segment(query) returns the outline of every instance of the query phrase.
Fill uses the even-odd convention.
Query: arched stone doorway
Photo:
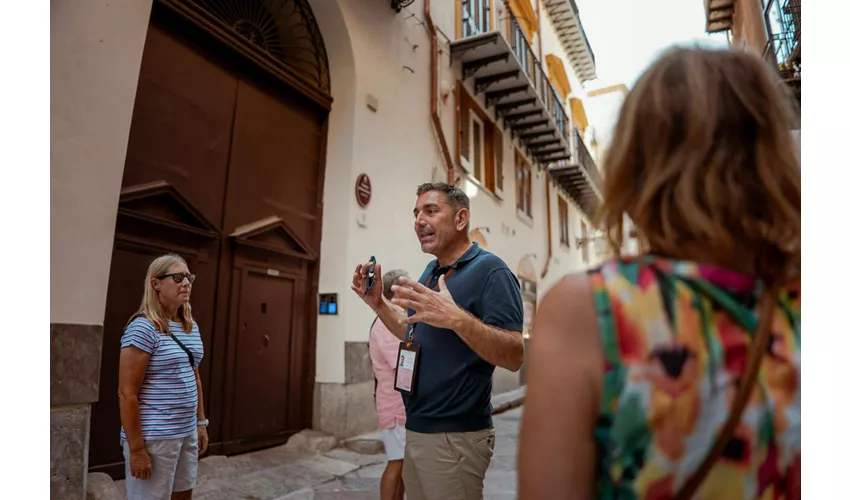
[[[521,289],[523,304],[523,340],[527,354],[530,342],[533,336],[534,321],[536,316],[537,294],[537,284],[538,280],[536,270],[533,264],[531,255],[526,255],[520,261],[517,274]],[[527,364],[524,362],[519,372],[519,381],[520,385],[525,384]]]
[[[520,261],[517,276],[520,282],[523,300],[524,312],[524,326],[523,335],[525,339],[530,338],[532,333],[537,301],[537,275],[530,256],[524,256]]]
[[[213,454],[237,453],[284,442],[290,435],[311,425],[315,371],[316,303],[328,119],[332,99],[328,61],[321,35],[306,0],[245,0],[240,2],[159,0],[153,6],[142,61],[119,203],[105,315],[99,401],[93,407],[89,468],[123,477],[123,458],[117,443],[120,421],[117,402],[118,345],[125,324],[140,302],[146,267],[154,256],[170,251],[184,256],[198,278],[193,287],[193,308],[207,352],[201,368]]]
[[[486,249],[488,248],[487,240],[483,233],[478,229],[473,229],[475,230],[470,231],[469,236],[472,241],[478,243],[481,248]]]

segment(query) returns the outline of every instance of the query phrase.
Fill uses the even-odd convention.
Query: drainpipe
[[[540,0],[536,0],[536,15],[538,23],[537,35],[538,39],[538,59],[541,64],[541,71],[544,58],[543,60],[542,43],[542,30],[541,15]]]
[[[545,278],[548,273],[550,263],[553,255],[552,240],[551,215],[550,190],[551,184],[549,169],[547,164],[545,171],[545,192],[546,214],[546,259],[541,274],[541,279]]]
[[[545,278],[548,274],[549,266],[553,256],[551,218],[551,200],[550,196],[551,183],[548,163],[545,168],[545,182],[546,224],[546,256],[541,274],[541,279]],[[539,26],[537,31],[538,43],[538,60],[541,61],[541,70],[543,65],[542,38],[541,13],[540,0],[536,0],[537,17]]]
[[[440,117],[438,111],[439,90],[438,85],[438,48],[437,33],[430,12],[430,0],[424,0],[424,15],[430,37],[430,72],[431,84],[430,107],[430,114],[432,125],[435,131],[443,158],[443,165],[446,170],[448,183],[456,186],[460,176],[456,177],[454,165],[443,130]]]

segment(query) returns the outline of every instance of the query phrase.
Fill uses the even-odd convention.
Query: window
[[[457,92],[458,105],[457,110],[457,138],[458,142],[457,155],[458,162],[465,171],[476,179],[481,186],[500,197],[503,196],[504,183],[503,176],[503,137],[501,132],[498,128],[465,90],[459,80]]]
[[[526,216],[530,219],[532,217],[531,206],[531,195],[532,191],[531,180],[531,167],[529,163],[521,154],[517,149],[515,153],[516,177],[517,203],[517,208],[518,212]]]
[[[584,221],[581,221],[581,254],[582,260],[585,264],[589,263],[589,248],[592,243],[588,240],[587,227]]]
[[[568,247],[570,246],[569,241],[569,229],[568,206],[567,201],[562,197],[558,196],[559,229],[560,235],[560,243]]]
[[[461,25],[460,26],[460,37],[466,37],[475,35],[489,31],[491,18],[490,5],[490,0],[457,0],[460,8]]]
[[[468,159],[467,169],[473,171],[475,178],[480,180],[484,179],[484,145],[485,141],[484,134],[484,125],[482,120],[475,114],[471,112],[470,117],[470,124],[472,148],[469,160]],[[470,169],[468,164],[471,164],[472,168]]]
[[[489,180],[488,181],[487,187],[495,192],[499,197],[503,197],[504,191],[503,158],[504,149],[502,132],[496,126],[492,126],[493,146],[493,158],[494,160],[492,182],[492,189]]]

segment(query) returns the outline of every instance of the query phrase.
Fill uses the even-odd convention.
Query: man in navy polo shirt
[[[403,394],[407,415],[403,478],[408,500],[483,499],[483,480],[493,454],[495,439],[490,402],[494,365],[516,372],[522,364],[524,353],[522,337],[523,309],[520,286],[515,276],[501,259],[481,248],[469,238],[469,198],[462,190],[444,183],[426,183],[418,188],[414,212],[416,233],[423,251],[437,257],[426,268],[418,282],[402,279],[393,287],[394,295],[392,302],[408,310],[408,316],[400,315],[382,296],[381,265],[375,265],[375,283],[367,292],[368,264],[357,265],[351,287],[375,312],[396,337],[406,342],[407,324],[415,324],[413,343],[419,347],[415,386],[412,394]]]

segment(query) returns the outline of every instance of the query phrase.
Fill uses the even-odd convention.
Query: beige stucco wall
[[[762,9],[761,0],[736,0],[735,9],[733,20],[732,37],[732,46],[739,48],[745,48],[750,51],[761,57],[765,48],[767,42],[767,38]]]
[[[100,324],[103,320],[118,199],[141,60],[151,7],[151,0],[106,3],[96,0],[53,0],[51,4],[51,57],[50,66],[51,88],[51,215],[50,244],[51,250],[50,316],[53,323]]]
[[[89,428],[92,403],[97,400],[102,330],[118,200],[141,59],[151,8],[151,0],[107,3],[95,0],[52,0],[50,9],[51,147],[50,243],[51,397],[50,420],[51,461],[50,472],[51,499],[80,500],[86,498]]]
[[[429,115],[430,41],[424,26],[424,2],[416,2],[397,15],[381,0],[362,0],[356,6],[324,0],[310,1],[322,31],[331,61],[332,87],[335,101],[331,115],[326,182],[320,286],[322,293],[338,293],[340,315],[318,317],[317,383],[343,383],[345,375],[344,342],[366,341],[373,314],[349,289],[353,268],[374,254],[385,270],[402,267],[417,276],[432,257],[421,252],[412,230],[416,186],[424,182],[445,180],[445,172]],[[516,273],[521,258],[531,253],[538,280],[539,294],[564,274],[586,268],[575,245],[563,250],[557,242],[557,189],[549,185],[554,235],[554,253],[546,279],[539,279],[546,260],[545,175],[534,167],[532,224],[519,219],[516,210],[514,145],[506,133],[503,153],[505,186],[503,200],[498,200],[465,178],[462,185],[471,198],[471,228],[485,227],[489,250],[502,257]],[[438,103],[444,132],[454,158],[455,150],[455,119],[454,84],[460,73],[458,65],[450,65],[449,48],[441,33],[438,81],[441,93],[447,96]],[[452,39],[455,34],[455,4],[450,1],[432,1],[431,15],[439,31]],[[358,174],[367,173],[372,181],[373,197],[366,210],[358,207],[354,197],[354,183]],[[544,16],[543,53],[555,53],[567,61],[563,50]],[[571,235],[580,235],[581,212],[570,203]],[[498,373],[496,382],[499,387],[511,387],[517,375]],[[569,77],[575,93],[583,97],[581,86],[567,63]],[[377,112],[370,110],[366,104],[369,94],[378,100]],[[335,50],[351,51],[351,57],[339,58]],[[331,35],[326,26],[336,26]]]
[[[334,102],[329,126],[320,281],[320,292],[338,292],[340,315],[319,317],[317,347],[317,382],[344,381],[344,341],[366,341],[373,314],[348,290],[354,265],[375,254],[385,269],[402,267],[417,275],[432,257],[422,254],[411,230],[416,185],[430,180],[444,180],[444,169],[429,118],[429,38],[422,23],[424,2],[415,2],[409,9],[416,17],[393,13],[384,0],[364,0],[355,4],[330,0],[310,0],[329,54]],[[142,51],[151,6],[150,0],[109,6],[91,1],[81,3],[53,2],[50,15],[64,22],[52,22],[51,159],[51,321],[99,324],[103,318],[117,202]],[[505,198],[500,201],[464,183],[472,199],[472,227],[488,227],[489,249],[502,257],[515,271],[522,256],[532,253],[538,277],[546,262],[545,176],[535,168],[533,194],[533,223],[528,224],[517,217],[514,185],[513,145],[505,143]],[[450,92],[440,104],[445,134],[454,153],[454,97],[451,90],[459,72],[450,66],[448,48],[441,35],[440,90]],[[584,268],[578,248],[562,249],[556,242],[548,276],[538,284],[541,293],[561,275]],[[432,2],[432,17],[441,32],[454,37],[454,2]],[[372,203],[365,210],[356,206],[352,188],[359,173],[369,174],[373,187]],[[544,54],[554,53],[567,60],[544,14],[542,20]],[[557,225],[557,189],[549,185],[553,227]],[[571,232],[579,235],[580,211],[571,205]],[[368,94],[379,100],[377,113],[365,107]],[[567,64],[573,90],[582,88]]]
[[[317,382],[337,384],[345,382],[345,341],[366,342],[373,315],[349,289],[353,267],[374,254],[386,270],[399,267],[417,276],[432,257],[421,253],[412,231],[412,211],[417,184],[445,180],[444,168],[429,116],[429,37],[422,23],[424,2],[416,2],[404,13],[396,15],[385,0],[349,2],[309,0],[328,48],[334,104],[330,117],[321,255],[320,292],[338,293],[340,314],[318,317]],[[117,205],[140,65],[152,0],[105,4],[92,0],[51,1],[51,322],[99,325],[103,321]],[[538,299],[560,276],[586,268],[575,245],[563,250],[557,243],[557,189],[546,185],[544,174],[534,168],[531,223],[519,219],[516,210],[514,147],[506,133],[504,148],[505,195],[500,201],[465,180],[463,186],[471,197],[472,227],[487,227],[488,249],[503,258],[515,273],[522,257],[530,255],[538,280]],[[450,65],[448,45],[440,34],[439,76],[440,91],[448,96],[439,103],[445,134],[454,157],[455,141],[453,86],[460,69]],[[455,30],[455,4],[449,1],[432,1],[432,16],[440,31],[453,38]],[[372,202],[365,210],[355,205],[354,182],[360,173],[369,174],[373,188]],[[554,252],[546,279],[540,276],[547,259],[546,190],[550,193]],[[568,62],[544,16],[544,53],[555,53]],[[496,376],[497,391],[517,385],[518,376],[500,369]],[[571,235],[579,235],[581,212],[571,203]],[[367,95],[378,100],[377,112],[366,107]],[[573,91],[582,88],[567,64]]]
[[[354,161],[355,115],[358,97],[363,101],[358,89],[353,44],[349,34],[348,21],[343,15],[342,6],[335,0],[311,0],[310,4],[322,34],[329,60],[332,95],[334,99],[329,120],[328,140],[323,205],[322,237],[319,285],[320,293],[338,292],[341,312],[338,316],[319,316],[317,323],[317,382],[342,382],[344,378],[344,343],[347,314],[351,307],[343,277],[352,275],[346,257],[349,234],[353,228],[351,213],[353,209],[353,185],[350,179]]]

